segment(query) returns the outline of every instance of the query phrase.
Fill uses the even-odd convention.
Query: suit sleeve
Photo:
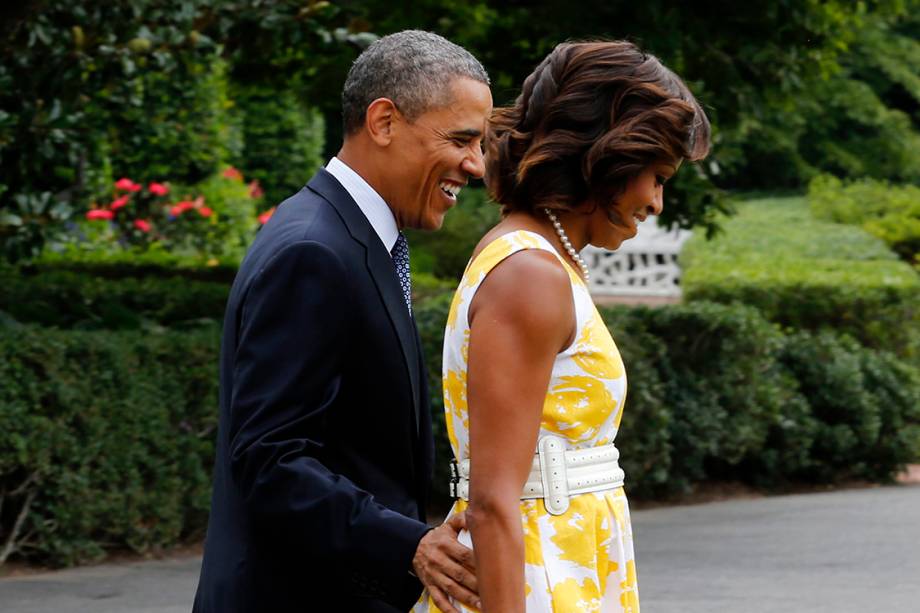
[[[383,599],[404,601],[407,588],[417,594],[421,586],[407,574],[417,545],[429,526],[386,508],[342,475],[332,473],[317,458],[325,441],[324,423],[342,385],[341,373],[348,346],[351,294],[343,263],[327,246],[307,240],[283,248],[254,278],[245,297],[239,321],[231,401],[230,456],[232,474],[252,518],[270,534],[284,539],[284,549],[304,552],[304,560],[319,563],[338,577],[359,577],[358,583]]]

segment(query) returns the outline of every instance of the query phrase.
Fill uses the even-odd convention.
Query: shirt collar
[[[324,169],[337,179],[354,200],[373,228],[388,252],[392,251],[399,234],[399,230],[393,213],[381,196],[355,171],[336,157],[332,157]]]

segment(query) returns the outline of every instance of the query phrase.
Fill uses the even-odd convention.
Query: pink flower
[[[151,182],[148,186],[148,191],[152,194],[156,196],[164,196],[169,193],[169,189],[167,185],[160,183],[155,182]]]
[[[243,177],[239,170],[231,166],[229,167],[222,173],[223,177],[233,180],[243,182]]]
[[[261,198],[264,194],[264,192],[259,184],[258,180],[253,180],[249,185],[249,196],[254,199]]]
[[[271,208],[258,216],[258,220],[261,224],[265,224],[272,216],[275,211],[276,206]]]
[[[115,200],[110,204],[110,208],[113,212],[127,205],[129,201],[130,197],[129,195],[123,195]]]
[[[134,221],[134,227],[143,232],[147,233],[151,231],[151,224],[146,220],[138,219]]]
[[[109,220],[113,219],[114,215],[112,211],[104,209],[94,209],[86,212],[86,218],[89,220]]]
[[[209,217],[212,215],[213,211],[209,207],[205,206],[201,206],[201,207],[197,209],[198,213],[203,217]]]
[[[120,178],[115,184],[116,189],[124,191],[135,192],[140,191],[142,187],[128,178]]]
[[[194,202],[185,200],[187,201],[181,201],[170,207],[170,214],[175,217],[177,217],[186,211],[194,207]]]

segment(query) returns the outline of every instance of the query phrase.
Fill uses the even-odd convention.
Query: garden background
[[[685,77],[708,111],[714,127],[714,153],[703,163],[682,169],[666,194],[664,221],[697,230],[682,256],[684,303],[660,308],[620,307],[603,310],[630,373],[630,397],[619,444],[634,499],[668,499],[710,481],[737,481],[768,490],[852,480],[889,481],[907,464],[920,461],[920,8],[918,0],[627,2],[415,1],[112,0],[108,2],[26,0],[0,8],[0,457],[0,561],[74,565],[126,548],[142,553],[200,540],[206,526],[217,414],[217,363],[221,319],[230,283],[247,245],[277,203],[301,187],[340,144],[339,91],[350,63],[374,37],[410,27],[434,30],[471,50],[490,71],[496,104],[512,101],[523,78],[558,41],[588,37],[631,38]],[[439,457],[435,505],[446,501],[446,449],[440,393],[440,346],[449,295],[474,245],[499,214],[481,189],[467,189],[439,233],[411,235],[415,311],[427,353]]]

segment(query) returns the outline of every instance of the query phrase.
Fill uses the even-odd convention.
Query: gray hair
[[[466,77],[488,85],[490,78],[480,62],[463,48],[434,33],[416,30],[407,30],[382,37],[371,44],[354,62],[347,76],[342,95],[342,109],[345,134],[353,133],[363,125],[367,108],[377,98],[389,98],[410,121],[431,109],[450,104],[450,82],[457,77]]]

